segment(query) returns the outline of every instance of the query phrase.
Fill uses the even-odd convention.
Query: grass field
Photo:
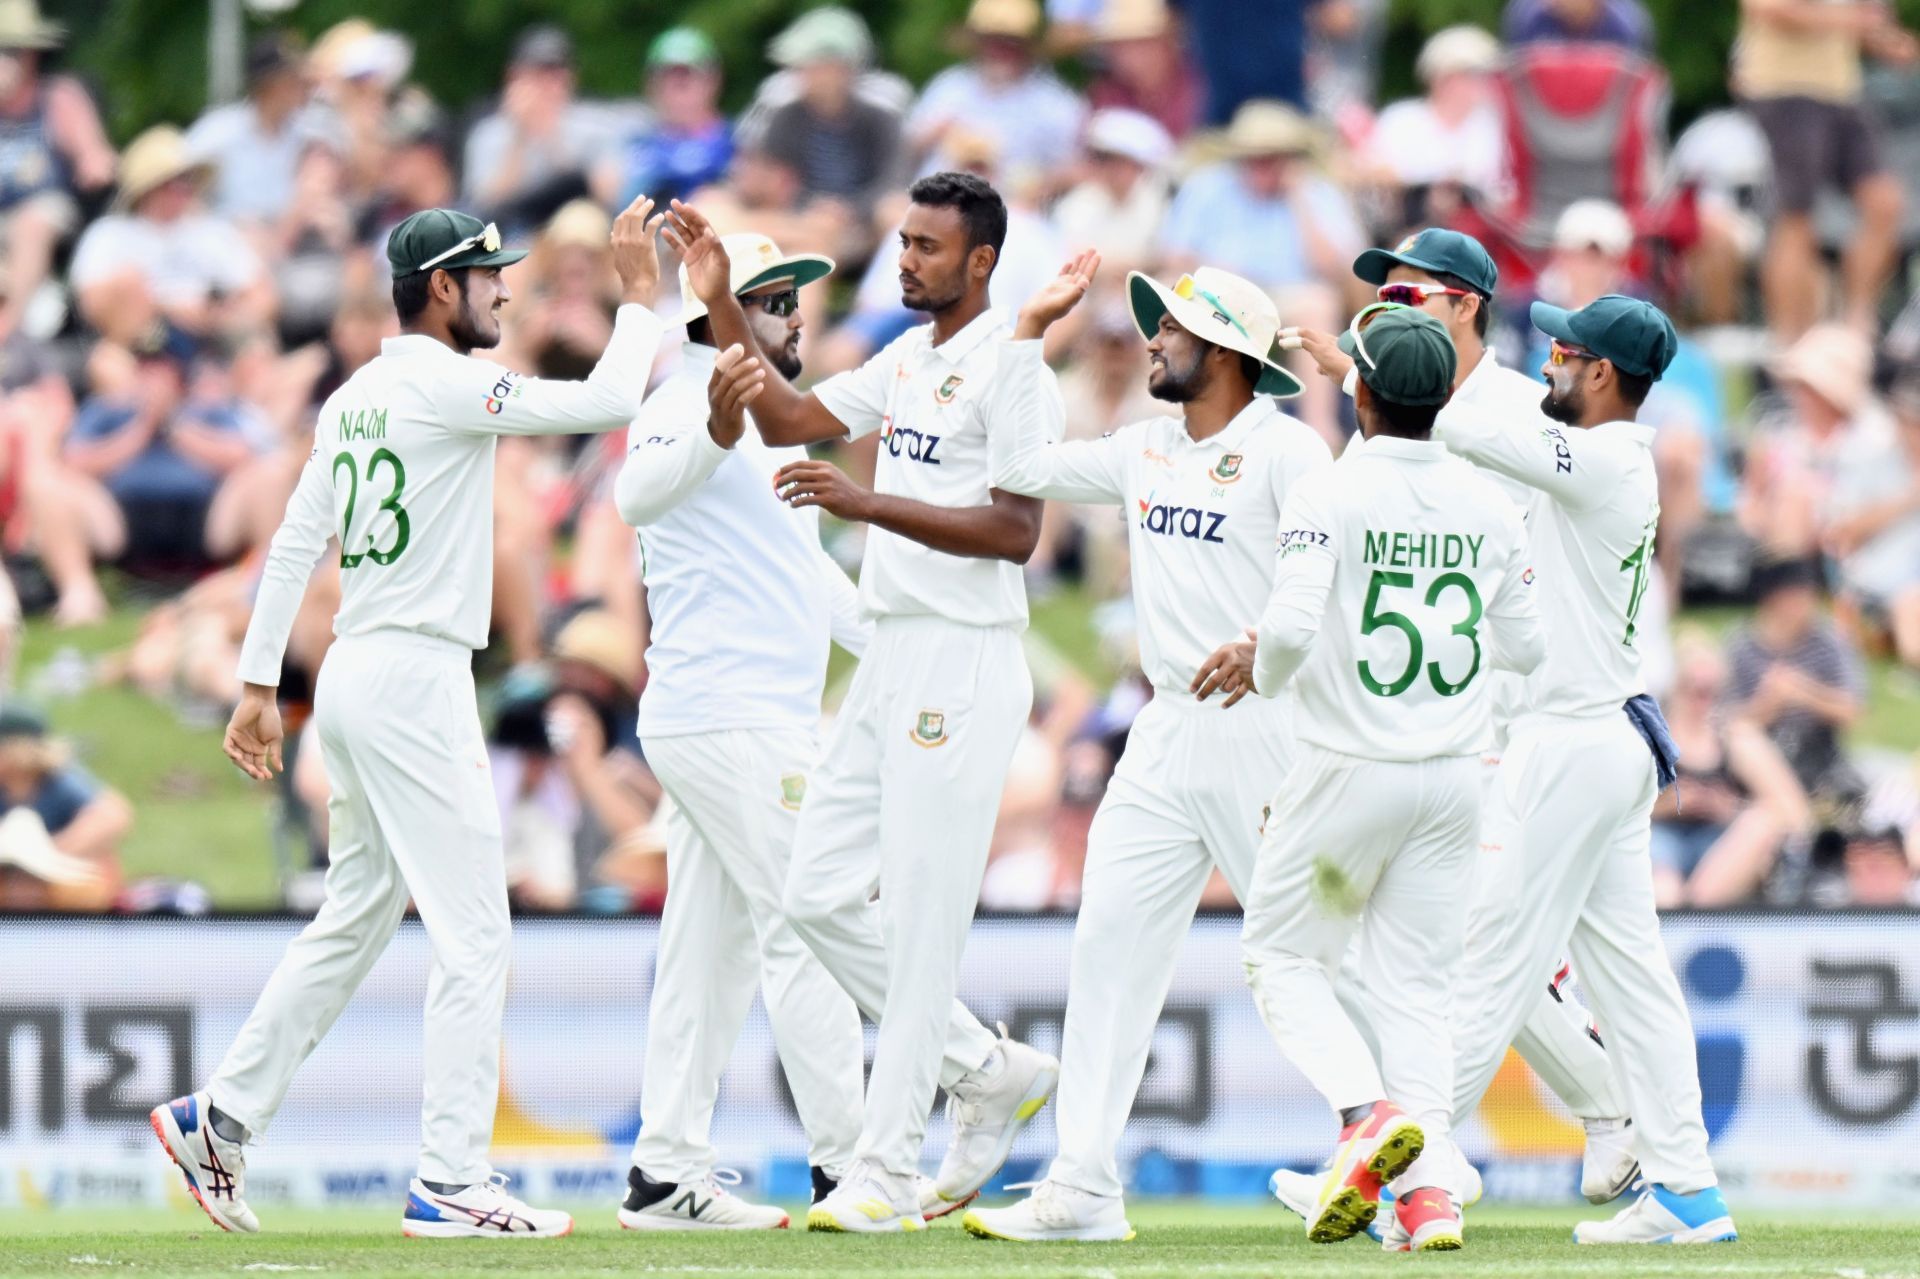
[[[748,1274],[768,1279],[897,1274],[937,1279],[1170,1276],[1235,1277],[1380,1273],[1411,1265],[1433,1274],[1520,1276],[1651,1275],[1793,1276],[1874,1279],[1920,1275],[1920,1219],[1843,1221],[1811,1217],[1741,1218],[1743,1237],[1737,1244],[1684,1248],[1578,1249],[1568,1238],[1580,1211],[1492,1208],[1469,1215],[1466,1251],[1417,1257],[1387,1256],[1365,1238],[1333,1247],[1308,1244],[1295,1220],[1273,1205],[1220,1206],[1161,1201],[1129,1209],[1139,1237],[1131,1244],[1023,1246],[977,1240],[947,1221],[920,1235],[867,1238],[782,1232],[751,1236],[640,1235],[617,1230],[606,1204],[575,1211],[581,1222],[571,1239],[512,1243],[409,1241],[398,1237],[397,1212],[273,1212],[261,1236],[223,1235],[193,1213],[152,1211],[0,1216],[0,1276],[125,1274],[156,1278],[262,1273],[465,1276],[486,1273],[536,1273],[556,1279],[625,1274]]]

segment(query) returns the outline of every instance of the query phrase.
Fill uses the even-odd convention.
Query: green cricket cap
[[[1405,266],[1428,272],[1456,276],[1485,297],[1492,297],[1498,281],[1498,270],[1487,250],[1473,237],[1445,228],[1426,228],[1404,239],[1392,250],[1376,248],[1363,252],[1353,263],[1354,276],[1376,286],[1386,282],[1388,274],[1395,266]]]
[[[437,208],[414,213],[397,226],[389,236],[387,254],[392,276],[397,277],[432,268],[452,270],[467,267],[502,267],[520,261],[528,252],[523,249],[503,249],[497,227],[457,210]]]
[[[1451,397],[1456,367],[1456,353],[1450,335],[1440,322],[1419,309],[1399,307],[1376,313],[1357,339],[1352,328],[1340,336],[1337,345],[1355,361],[1359,377],[1377,397],[1392,403],[1411,406],[1435,406],[1445,404]]]
[[[1582,348],[1608,360],[1627,373],[1659,380],[1677,353],[1678,338],[1670,319],[1659,309],[1642,300],[1609,293],[1575,312],[1539,301],[1532,304],[1529,315],[1535,328],[1553,339]]]
[[[709,37],[697,29],[686,26],[677,26],[662,32],[649,46],[645,60],[646,69],[652,70],[669,67],[705,67],[717,64],[719,60],[717,48]]]

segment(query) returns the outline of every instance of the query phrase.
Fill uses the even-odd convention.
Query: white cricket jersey
[[[342,597],[333,630],[342,637],[384,629],[410,630],[477,649],[487,642],[492,592],[495,437],[596,432],[625,427],[639,411],[663,324],[647,307],[620,306],[610,343],[588,380],[569,382],[526,377],[417,333],[384,339],[380,353],[327,399],[316,422],[314,447],[270,547],[238,668],[244,682],[277,685],[286,639],[314,566],[330,539],[339,539]]]
[[[941,345],[933,345],[931,325],[910,329],[859,367],[827,379],[812,392],[855,438],[876,430],[881,434],[874,491],[948,508],[988,506],[996,476],[1015,448],[1015,416],[1009,410],[1006,380],[998,376],[1010,326],[998,312],[988,309]],[[1021,565],[1008,560],[950,555],[876,526],[869,527],[859,585],[861,606],[869,616],[936,615],[964,625],[1025,627],[1028,615]]]
[[[860,615],[854,585],[820,547],[817,508],[791,508],[778,498],[771,479],[781,465],[807,458],[803,447],[769,448],[751,424],[732,450],[720,448],[709,434],[708,384],[718,352],[711,346],[686,343],[680,368],[649,395],[629,435],[629,453],[616,481],[615,500],[623,519],[639,528],[652,633],[647,651],[648,679],[638,707],[641,738],[756,728],[817,730],[831,640],[858,656],[872,628]]]
[[[1275,696],[1296,671],[1296,732],[1300,741],[1364,759],[1400,762],[1479,753],[1492,741],[1492,701],[1487,673],[1496,668],[1526,672],[1539,661],[1546,645],[1531,587],[1526,535],[1519,516],[1490,480],[1434,442],[1379,436],[1350,447],[1339,462],[1290,493],[1281,520],[1279,557],[1271,599],[1259,624],[1255,677],[1256,691]]]
[[[1240,638],[1259,617],[1271,590],[1280,513],[1288,496],[1305,477],[1331,464],[1331,452],[1317,432],[1282,411],[1271,397],[1257,396],[1218,433],[1198,442],[1190,437],[1182,419],[1167,417],[1135,423],[1097,440],[1043,444],[1041,435],[1029,431],[999,485],[1008,491],[1072,502],[1118,504],[1127,520],[1132,583],[1143,672],[1156,689],[1185,696],[1200,665],[1221,645]],[[1008,343],[1006,376],[1018,371],[1030,379],[1021,403],[1061,412],[1058,386],[1044,372],[1040,340]]]
[[[1450,419],[1443,415],[1433,434],[1452,451],[1479,466],[1514,479],[1536,490],[1526,518],[1539,580],[1540,606],[1552,639],[1548,656],[1526,680],[1525,700],[1529,711],[1563,715],[1616,714],[1626,700],[1645,691],[1635,639],[1636,619],[1647,589],[1654,589],[1652,556],[1659,511],[1650,426],[1621,421],[1583,429],[1543,420],[1536,428],[1467,415]]]

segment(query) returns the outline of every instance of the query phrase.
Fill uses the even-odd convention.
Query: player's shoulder
[[[1263,439],[1276,454],[1320,461],[1331,461],[1333,452],[1322,434],[1303,420],[1289,413],[1277,402],[1255,435]]]

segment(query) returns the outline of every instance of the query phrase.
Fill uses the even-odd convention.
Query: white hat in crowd
[[[1595,248],[1608,257],[1624,257],[1632,248],[1635,237],[1631,221],[1620,205],[1602,199],[1582,199],[1569,204],[1554,224],[1553,245],[1558,250],[1570,252]]]
[[[1501,69],[1502,49],[1498,40],[1484,29],[1470,25],[1455,25],[1440,30],[1427,40],[1416,60],[1416,73],[1423,82],[1429,84],[1447,74],[1491,74]]]
[[[1148,169],[1157,169],[1167,162],[1173,151],[1172,139],[1158,122],[1144,113],[1126,108],[1106,108],[1093,113],[1086,128],[1085,147],[1090,152],[1119,156],[1132,160]]]

